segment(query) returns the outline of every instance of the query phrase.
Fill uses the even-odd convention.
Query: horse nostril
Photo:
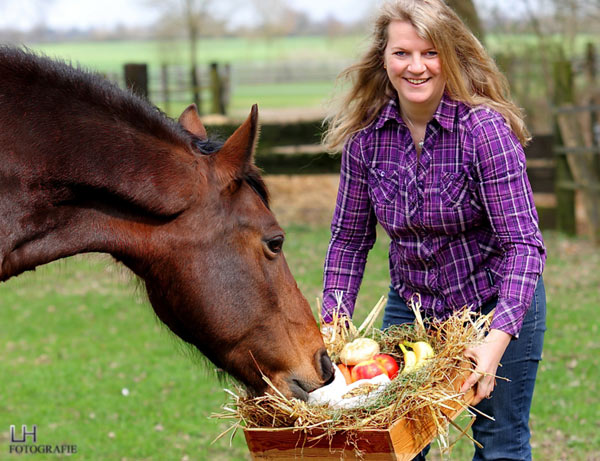
[[[319,353],[319,360],[322,379],[325,381],[325,385],[329,384],[334,378],[334,370],[332,362],[325,349],[321,349]]]

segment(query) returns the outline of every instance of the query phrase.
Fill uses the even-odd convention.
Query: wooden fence
[[[585,74],[588,89],[578,98],[575,91],[573,65],[567,61],[556,62],[554,68],[555,91],[554,102],[554,118],[556,169],[557,229],[570,234],[577,234],[576,199],[578,194],[582,205],[582,211],[588,228],[587,232],[596,244],[600,244],[600,92],[597,86],[595,65],[590,66]]]
[[[196,78],[192,79],[187,75],[183,66],[161,66],[158,78],[151,79],[147,64],[143,63],[128,63],[124,65],[123,83],[137,94],[150,100],[155,104],[161,104],[166,112],[170,112],[170,103],[184,101],[188,103],[195,102],[201,114],[206,112],[214,114],[225,114],[229,103],[231,70],[229,64],[221,65],[213,61],[206,72],[197,68],[194,72]],[[204,92],[209,94],[209,108],[203,108]],[[119,81],[118,77],[112,75],[111,79]],[[198,82],[196,86],[191,85],[192,80]]]
[[[161,65],[159,69],[149,69],[148,65],[143,63],[129,63],[124,66],[123,78],[115,74],[106,75],[108,78],[132,89],[150,100],[155,104],[159,104],[169,114],[172,103],[195,102],[202,113],[219,114],[226,114],[230,99],[232,88],[241,85],[267,84],[272,85],[295,82],[334,81],[337,75],[350,62],[343,60],[332,62],[317,61],[313,62],[237,63],[234,68],[229,64],[212,62],[209,66],[197,68],[194,72],[197,87],[192,86],[191,72],[188,67],[180,65]],[[200,95],[195,101],[194,95]]]
[[[576,196],[583,197],[585,219],[588,224],[590,233],[595,242],[600,242],[600,188],[598,180],[600,176],[600,116],[600,96],[595,106],[590,99],[584,106],[575,106],[574,66],[581,81],[582,68],[588,88],[597,89],[596,79],[597,65],[595,49],[590,48],[587,63],[569,61],[555,63],[553,79],[554,91],[553,109],[554,135],[535,136],[532,143],[526,149],[528,175],[535,195],[552,195],[552,201],[543,200],[538,206],[541,224],[545,228],[555,228],[570,234],[576,234]],[[263,124],[257,155],[257,164],[268,174],[304,174],[337,173],[339,169],[339,156],[331,156],[322,152],[318,145],[322,131],[320,121],[283,124]],[[183,67],[161,68],[159,88],[151,93],[147,67],[143,65],[128,65],[125,70],[125,82],[136,91],[162,105],[168,111],[170,101],[190,100],[189,76]],[[200,90],[210,94],[210,108],[205,108],[205,112],[225,113],[233,78],[231,68],[213,63],[210,68],[199,71]],[[291,69],[274,69],[269,74],[274,83],[288,80],[297,74]],[[315,79],[335,77],[333,68],[315,68],[310,70]],[[231,124],[210,127],[212,133],[221,133],[222,138],[227,137],[237,127]],[[258,72],[255,68],[241,73],[251,80]]]
[[[319,143],[324,128],[318,120],[282,124],[265,123],[261,125],[261,133],[256,154],[256,164],[267,174],[291,174],[295,175],[314,174],[338,174],[340,167],[340,155],[331,155],[324,152]],[[556,176],[556,160],[553,150],[555,139],[552,134],[536,135],[525,149],[528,176],[535,196],[540,218],[540,223],[543,228],[555,228],[557,224],[557,208],[554,200]],[[237,124],[208,126],[207,131],[224,139],[234,132]]]

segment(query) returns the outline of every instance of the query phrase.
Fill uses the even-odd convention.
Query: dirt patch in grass
[[[271,196],[271,207],[281,226],[285,227],[291,224],[299,224],[317,226],[329,225],[335,205],[339,180],[339,174],[323,174],[319,175],[265,175],[265,180]]]

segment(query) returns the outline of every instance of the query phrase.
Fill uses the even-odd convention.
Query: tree
[[[453,9],[477,38],[483,43],[484,38],[484,32],[475,6],[472,0],[447,0],[447,4]]]
[[[219,0],[147,0],[147,4],[161,10],[162,14],[160,21],[165,29],[172,31],[184,31],[189,44],[189,53],[190,73],[193,96],[193,100],[197,107],[200,113],[202,113],[202,107],[200,93],[200,83],[198,75],[198,44],[203,30],[208,29],[214,29],[214,23],[219,24],[211,13],[215,11]]]
[[[261,22],[261,33],[269,40],[277,36],[283,36],[288,35],[295,30],[296,23],[299,18],[298,13],[288,6],[286,2],[279,0],[252,0],[251,4],[259,17]]]

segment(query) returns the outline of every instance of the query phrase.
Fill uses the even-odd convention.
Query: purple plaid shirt
[[[442,319],[464,306],[478,308],[497,295],[498,301],[491,326],[517,337],[545,262],[545,251],[531,189],[526,173],[526,163],[523,148],[500,114],[485,107],[471,108],[444,95],[432,120],[428,125],[419,162],[409,130],[399,114],[397,102],[393,100],[384,107],[374,122],[351,137],[344,147],[337,201],[331,227],[332,234],[324,267],[323,319],[330,322],[332,311],[337,308],[336,292],[340,297],[342,313],[351,316],[362,279],[367,255],[376,238],[376,222],[390,235],[389,262],[392,285],[406,301],[419,292],[425,315]]]

